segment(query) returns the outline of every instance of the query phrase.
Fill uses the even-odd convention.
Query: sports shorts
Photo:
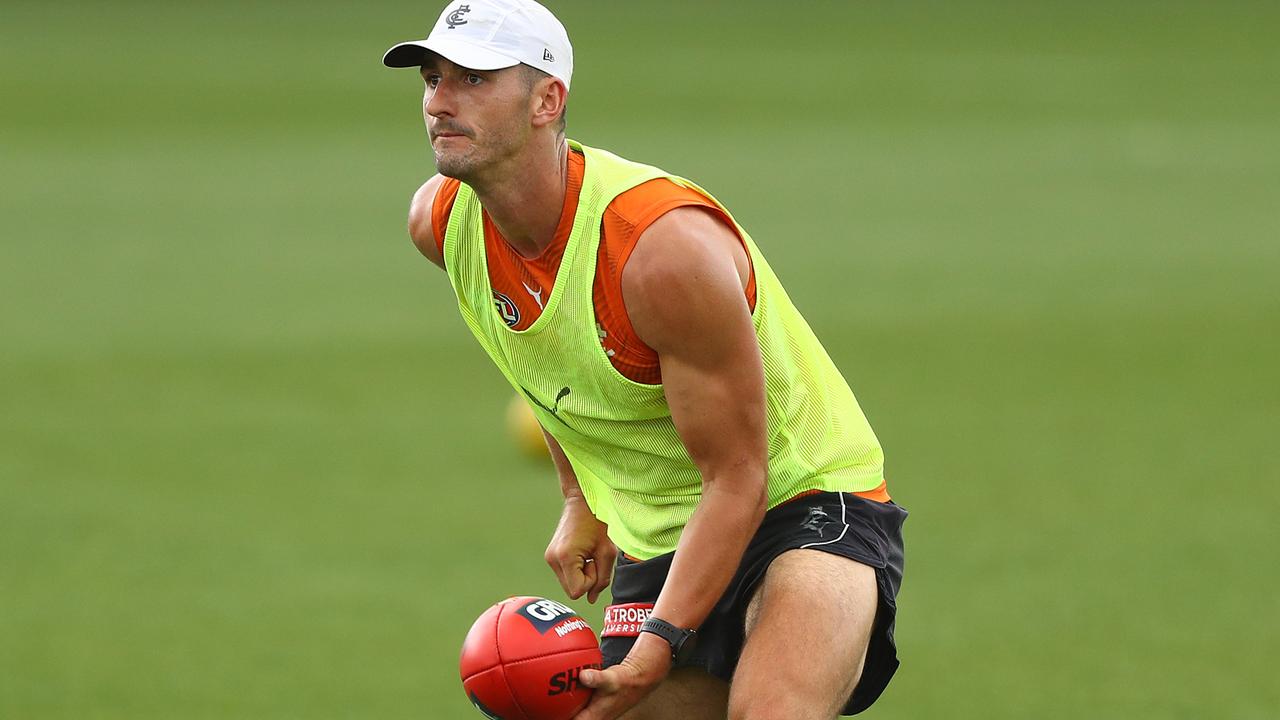
[[[745,612],[771,561],[787,550],[808,548],[846,557],[874,568],[877,581],[879,600],[861,679],[842,711],[846,715],[856,714],[871,706],[889,683],[899,665],[893,633],[896,615],[896,597],[901,584],[904,556],[901,528],[908,512],[896,504],[875,502],[850,493],[818,492],[798,496],[769,510],[748,546],[734,578],[698,631],[694,650],[676,664],[682,667],[699,667],[727,682],[731,680],[744,644]],[[612,584],[613,604],[606,609],[602,646],[605,668],[620,663],[634,644],[639,625],[650,611],[664,585],[675,552],[642,561],[619,555]]]

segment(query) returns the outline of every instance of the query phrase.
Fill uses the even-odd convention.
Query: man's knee
[[[785,697],[785,694],[767,696],[758,694],[753,696],[734,696],[729,705],[728,720],[809,720],[813,719],[812,700],[804,701],[795,697]]]
[[[793,682],[780,674],[774,682],[764,681],[757,675],[735,678],[728,703],[728,720],[834,720],[852,692],[854,687],[840,684]]]
[[[728,684],[700,669],[692,668],[681,668],[675,670],[640,704],[622,716],[621,720],[721,720],[725,719],[729,693]]]

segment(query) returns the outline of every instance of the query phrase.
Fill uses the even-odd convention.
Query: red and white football
[[[509,598],[490,607],[475,622],[464,640],[460,661],[460,672],[464,688],[470,700],[485,716],[495,720],[568,720],[588,703],[592,691],[579,683],[580,672],[586,668],[600,668],[603,659],[595,632],[575,611],[563,604],[545,598],[521,596]]]

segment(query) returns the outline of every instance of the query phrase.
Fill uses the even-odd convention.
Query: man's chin
[[[459,157],[454,154],[438,152],[434,153],[437,172],[443,176],[460,180],[465,182],[471,173],[472,163],[466,158]]]

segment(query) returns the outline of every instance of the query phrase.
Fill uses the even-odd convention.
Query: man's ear
[[[567,90],[562,82],[555,78],[548,77],[540,80],[535,86],[531,99],[532,122],[535,127],[540,127],[556,123],[563,113],[567,99]]]

